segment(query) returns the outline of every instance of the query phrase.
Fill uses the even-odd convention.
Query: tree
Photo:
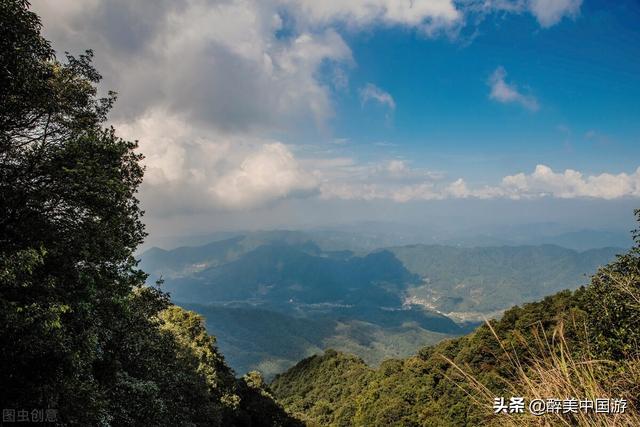
[[[146,274],[138,269],[133,252],[146,236],[136,193],[144,175],[136,143],[119,138],[114,129],[103,124],[116,96],[113,92],[99,99],[97,85],[102,78],[92,65],[92,51],[76,57],[67,54],[64,63],[57,60],[49,43],[40,34],[41,24],[26,0],[3,0],[0,4],[0,343],[0,407],[18,409],[57,408],[60,422],[84,425],[259,425],[266,419],[283,426],[294,422],[264,389],[236,379],[215,346],[215,339],[206,333],[201,317],[171,305],[168,296],[155,287],[145,286]]]
[[[640,228],[632,232],[635,243],[634,247],[626,253],[618,256],[616,260],[608,265],[600,268],[592,278],[590,286],[586,288],[582,295],[582,305],[588,314],[590,337],[598,356],[616,360],[629,359],[640,359]],[[640,209],[636,209],[635,214],[640,227]]]
[[[0,373],[2,407],[56,408],[70,421],[93,423],[104,420],[107,403],[93,369],[107,353],[111,326],[119,321],[118,314],[128,302],[131,291],[144,285],[145,275],[137,270],[133,252],[145,235],[139,206],[135,194],[143,176],[135,143],[118,138],[113,129],[102,126],[115,95],[100,100],[96,96],[100,76],[91,65],[91,51],[77,58],[68,55],[65,63],[57,62],[49,43],[41,37],[39,18],[28,10],[28,1],[14,0],[0,3],[1,82],[0,109],[0,296],[0,340],[4,343],[0,358],[0,365],[7,368]]]

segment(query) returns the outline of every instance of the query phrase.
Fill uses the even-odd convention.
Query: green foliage
[[[211,394],[207,376],[203,375],[201,365],[210,360],[201,361],[196,354],[216,351],[205,341],[187,343],[180,338],[191,333],[190,325],[166,320],[162,316],[166,310],[177,310],[169,306],[166,297],[153,288],[140,288],[129,295],[119,314],[121,321],[102,332],[110,334],[103,355],[95,365],[94,372],[99,384],[105,389],[108,405],[106,413],[114,425],[138,425],[148,423],[159,425],[178,424],[221,425],[224,406],[220,402],[219,395]],[[220,372],[221,382],[228,376],[229,372]]]
[[[234,401],[233,397],[225,394],[233,383],[235,379],[223,358],[218,352],[215,346],[216,338],[207,334],[202,317],[193,312],[187,311],[177,306],[171,306],[159,314],[163,322],[162,329],[171,333],[175,338],[181,349],[179,357],[187,361],[193,360],[197,367],[196,371],[204,378],[211,391],[224,401]]]
[[[563,291],[540,301],[507,310],[501,319],[480,327],[471,334],[420,350],[416,356],[384,362],[374,371],[361,361],[350,356],[332,351],[305,360],[274,379],[272,387],[277,398],[293,413],[311,425],[477,426],[496,421],[486,409],[487,402],[475,401],[472,386],[479,384],[495,396],[508,395],[529,367],[537,366],[545,351],[556,351],[547,345],[561,324],[563,329],[562,337],[575,355],[608,359],[607,368],[597,371],[597,380],[613,389],[624,391],[631,404],[636,406],[640,380],[637,369],[640,307],[639,244],[592,276],[591,285],[573,292]]]
[[[408,322],[396,326],[383,324],[381,316],[370,316],[368,321],[354,320],[349,317],[361,317],[356,311],[341,312],[342,320],[337,320],[331,315],[300,317],[261,308],[249,307],[230,307],[210,305],[183,304],[186,308],[196,311],[205,317],[208,330],[215,331],[219,347],[223,352],[227,361],[237,372],[242,374],[251,370],[259,370],[268,378],[289,368],[302,359],[321,352],[327,348],[333,348],[358,355],[371,365],[378,365],[384,358],[395,357],[406,357],[414,353],[416,349],[428,344],[434,344],[450,335],[433,332],[424,328],[417,322]],[[407,318],[409,313],[405,312]]]
[[[45,39],[40,36],[40,22],[25,0],[0,1],[0,343],[0,408],[57,408],[59,422],[74,425],[293,425],[297,424],[272,399],[263,383],[235,379],[197,315],[170,305],[168,296],[155,288],[145,286],[146,275],[138,269],[133,253],[146,236],[136,193],[144,175],[135,143],[118,138],[114,129],[102,126],[115,95],[98,100],[96,86],[101,77],[91,65],[92,52],[59,62]]]
[[[640,230],[636,230],[633,234],[636,245],[627,253],[618,257],[617,261],[599,270],[592,279],[592,284],[585,291],[582,298],[582,305],[588,314],[589,323],[591,334],[591,340],[595,346],[595,350],[599,356],[609,358],[640,358]],[[640,223],[640,208],[634,212]]]
[[[359,358],[330,350],[326,350],[323,356],[313,356],[300,362],[285,374],[276,376],[272,384],[273,392],[289,411],[312,425],[349,425],[355,413],[355,400],[358,395],[366,386],[373,371]]]
[[[135,144],[118,138],[112,129],[102,129],[101,124],[112,99],[95,100],[96,84],[101,78],[90,65],[91,53],[77,58],[69,56],[64,64],[55,59],[47,41],[40,36],[38,18],[28,10],[25,1],[5,1],[0,5],[2,50],[2,95],[0,99],[0,272],[0,308],[0,341],[13,344],[0,354],[0,365],[7,367],[0,375],[2,407],[56,407],[74,422],[92,422],[105,419],[106,401],[94,374],[94,366],[104,354],[104,331],[120,320],[115,316],[133,288],[143,284],[144,275],[136,269],[132,252],[145,236],[137,201],[133,196],[142,178],[142,169],[138,163],[140,156],[134,153]]]
[[[533,301],[564,289],[574,289],[585,283],[587,275],[614,258],[622,250],[614,248],[597,249],[580,252],[551,245],[531,246],[509,246],[468,248],[432,245],[413,245],[390,249],[412,273],[419,274],[425,281],[408,290],[410,295],[426,300],[442,312],[471,312],[481,319],[480,314],[503,310],[517,304]]]
[[[271,391],[259,372],[252,371],[239,380],[237,389],[242,403],[240,410],[235,416],[231,423],[244,426],[285,426],[298,427],[304,424],[293,418],[284,411],[280,405],[275,402]]]

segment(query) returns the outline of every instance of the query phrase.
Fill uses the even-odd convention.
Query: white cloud
[[[481,2],[473,1],[435,0],[358,0],[354,1],[336,0],[282,0],[281,4],[285,4],[295,11],[299,21],[315,26],[330,25],[338,20],[352,27],[361,27],[376,24],[406,26],[419,29],[424,35],[433,36],[465,23],[467,17],[475,13],[487,14],[497,11],[512,13],[521,13],[527,11],[532,14],[544,29],[557,24],[565,17],[577,17],[583,0],[485,0]]]
[[[387,168],[390,173],[395,174],[402,174],[402,173],[407,171],[407,166],[405,162],[401,160],[393,160],[388,163],[388,164]]]
[[[395,201],[401,203],[405,203],[414,200],[429,200],[442,199],[441,195],[436,192],[432,183],[423,183],[418,185],[400,187],[395,191],[387,194],[386,198],[390,198]]]
[[[315,177],[304,170],[289,148],[284,144],[275,140],[252,137],[242,134],[226,133],[189,125],[184,118],[159,110],[153,110],[132,124],[116,123],[119,134],[126,138],[139,138],[140,151],[145,154],[146,177],[142,189],[142,200],[147,210],[153,210],[155,216],[173,215],[177,213],[252,208],[286,198],[297,197],[306,197],[316,192],[318,184]]]
[[[613,144],[613,139],[609,136],[598,131],[592,129],[587,131],[584,135],[586,139],[595,143],[599,145],[603,145],[604,146]]]
[[[504,68],[500,66],[494,71],[489,80],[489,84],[491,89],[489,97],[501,103],[516,103],[530,110],[535,111],[539,110],[539,105],[535,97],[529,95],[525,95],[521,93],[516,85],[507,83],[505,79],[506,79],[507,74]]]
[[[582,0],[529,0],[529,10],[534,15],[541,26],[545,28],[552,26],[560,22],[565,17],[575,17],[579,13],[582,2]]]
[[[443,27],[450,25],[461,17],[461,13],[456,9],[453,0],[361,0],[355,1],[333,0],[297,0],[286,2],[296,7],[300,8],[302,17],[315,24],[329,24],[335,21],[341,21],[350,25],[363,26],[378,23],[390,25],[403,25],[415,27],[436,23]]]
[[[506,195],[513,198],[551,196],[559,198],[577,198],[581,197],[605,199],[607,200],[625,197],[640,197],[640,167],[632,174],[621,173],[617,174],[604,173],[597,175],[585,176],[581,173],[572,169],[568,169],[561,173],[555,172],[546,165],[537,165],[533,173],[528,175],[523,173],[504,177],[501,186],[504,190]]]
[[[472,188],[461,178],[447,183],[438,176],[432,176],[410,184],[401,183],[397,185],[390,183],[355,182],[349,183],[341,182],[337,184],[325,183],[321,190],[324,198],[338,198],[350,200],[391,200],[402,203],[411,201],[424,200],[463,199],[469,198],[480,199],[506,198],[511,199],[530,199],[548,197],[567,199],[582,198],[589,198],[610,200],[628,197],[640,197],[640,167],[632,174],[621,173],[617,174],[605,173],[597,175],[585,175],[569,168],[563,172],[555,172],[547,166],[539,164],[531,174],[520,173],[503,177],[499,185]]]
[[[391,110],[395,110],[396,106],[395,102],[392,96],[387,92],[374,85],[371,83],[367,83],[360,91],[360,97],[363,104],[369,101],[374,101],[386,106]]]
[[[266,144],[243,160],[239,167],[224,175],[209,189],[218,199],[224,202],[225,206],[236,208],[247,208],[288,197],[295,193],[307,195],[315,191],[317,183],[313,177],[301,169],[298,163],[286,146],[281,143]]]
[[[579,14],[583,0],[485,0],[481,2],[476,2],[473,0],[469,0],[460,4],[459,7],[468,14],[473,12],[485,15],[495,12],[513,13],[516,14],[528,12],[536,19],[542,28],[549,28],[561,22],[565,17],[572,18],[576,18]]]

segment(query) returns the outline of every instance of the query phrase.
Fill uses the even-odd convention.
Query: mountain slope
[[[375,366],[387,357],[406,357],[425,345],[468,332],[465,327],[452,321],[451,316],[476,321],[484,316],[494,315],[510,305],[530,300],[566,287],[574,288],[585,280],[585,274],[614,257],[615,249],[594,250],[581,253],[554,246],[468,248],[417,245],[378,250],[364,255],[356,255],[348,251],[324,251],[303,233],[289,232],[272,232],[238,236],[194,248],[179,248],[172,251],[150,250],[151,258],[142,263],[167,279],[162,287],[170,293],[173,301],[205,315],[208,328],[219,337],[221,347],[233,368],[242,373],[256,368],[269,376],[287,369],[300,359],[330,348],[355,353]]]
[[[376,313],[341,312],[337,314],[301,317],[250,306],[235,307],[214,305],[181,304],[189,309],[198,312],[206,318],[207,330],[215,331],[218,346],[231,366],[241,374],[255,369],[270,377],[289,368],[301,359],[319,353],[328,348],[337,348],[357,354],[373,366],[390,357],[406,357],[422,346],[436,343],[454,334],[459,335],[464,331],[444,316],[432,318],[423,314],[421,310],[408,314],[406,320],[397,315],[384,319]],[[440,329],[448,332],[435,332],[434,329]]]
[[[610,425],[631,426],[640,424],[640,345],[640,233],[635,232],[636,246],[596,272],[591,278],[590,284],[575,291],[563,291],[540,301],[507,310],[500,320],[492,320],[466,336],[444,341],[434,347],[425,347],[409,358],[388,360],[373,370],[359,358],[332,351],[303,360],[284,374],[278,375],[271,384],[273,392],[286,409],[312,426],[383,425],[412,426],[543,425]],[[628,401],[627,411],[613,416],[595,412],[549,412],[540,418],[529,413],[496,415],[492,404],[495,397],[523,396],[527,403],[534,398],[550,399],[619,398]]]
[[[445,341],[433,347],[426,347],[410,358],[385,360],[377,369],[372,369],[360,358],[331,350],[304,360],[285,373],[277,376],[271,385],[274,394],[287,410],[311,426],[385,425],[402,426],[418,426],[539,425],[540,419],[524,420],[525,415],[513,420],[495,415],[492,408],[493,396],[525,396],[527,401],[536,396],[536,390],[559,390],[544,383],[543,377],[557,378],[567,371],[565,380],[576,384],[561,385],[560,392],[569,393],[567,386],[582,397],[597,388],[599,396],[626,398],[631,408],[628,415],[615,425],[637,425],[639,418],[633,407],[638,404],[640,385],[638,347],[631,347],[600,365],[593,361],[604,355],[599,351],[613,345],[621,351],[625,345],[610,338],[594,348],[580,334],[584,327],[591,337],[604,332],[594,320],[598,318],[598,309],[588,309],[602,293],[583,289],[575,293],[565,291],[538,302],[508,310],[500,321],[492,322],[491,328],[484,326],[464,337]],[[555,366],[545,361],[561,347],[530,346],[544,333],[551,337],[559,332],[570,344],[561,344],[564,350],[574,355],[564,356],[564,365]],[[616,327],[628,327],[639,320],[640,309],[635,309],[616,319]],[[579,425],[570,415],[556,415],[565,418],[567,425]],[[621,305],[633,308],[633,298],[627,297]],[[580,367],[587,364],[593,367],[585,374]],[[636,281],[635,296],[640,297],[640,287]],[[556,394],[542,394],[543,398],[557,397]],[[621,292],[613,290],[617,298],[624,298]],[[637,331],[634,338],[627,337],[627,344],[637,339]]]
[[[617,248],[605,248],[580,252],[552,245],[510,247],[512,246],[467,248],[432,245],[414,245],[388,249],[412,272],[421,276],[422,283],[409,289],[407,293],[413,300],[446,313],[469,312],[485,314],[501,310],[520,303],[534,300],[563,289],[573,289],[587,281],[587,275],[611,260],[622,250]]]
[[[210,268],[187,277],[167,282],[167,288],[175,300],[185,302],[217,302],[241,300],[259,300],[277,304],[289,302],[313,303],[336,302],[351,304],[365,302],[398,307],[401,303],[399,292],[407,283],[418,278],[406,270],[392,253],[385,251],[373,253],[363,257],[345,257],[322,253],[312,253],[317,248],[311,244],[302,246],[282,245],[267,245],[261,246],[222,266]]]
[[[481,374],[486,381],[492,381],[497,390],[504,385],[496,383],[501,366],[506,362],[499,345],[487,327],[480,327],[477,331],[460,338],[443,342],[434,347],[425,347],[414,356],[404,359],[387,360],[377,369],[372,369],[360,359],[333,351],[327,351],[323,356],[314,356],[301,362],[283,374],[276,376],[271,387],[277,399],[292,413],[312,425],[483,425],[480,415],[474,412],[469,397],[455,382],[461,380],[455,368],[441,356],[446,357]],[[569,291],[541,301],[507,311],[503,320],[494,323],[494,328],[502,333],[528,332],[528,322],[544,321],[549,324],[556,324],[558,316],[574,305]]]

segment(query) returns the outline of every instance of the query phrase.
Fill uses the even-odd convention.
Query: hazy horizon
[[[193,216],[189,221],[176,223],[174,218],[161,219],[148,225],[149,235],[141,250],[154,246],[170,249],[178,246],[204,244],[212,240],[209,236],[216,233],[234,233],[281,230],[302,231],[340,230],[355,233],[381,233],[391,235],[418,233],[411,243],[430,243],[447,239],[474,238],[482,235],[505,239],[515,228],[522,234],[549,236],[572,232],[587,231],[608,232],[626,236],[631,243],[631,232],[635,227],[633,219],[634,199],[615,203],[604,203],[591,200],[561,201],[547,200],[546,202],[502,201],[501,205],[495,202],[467,201],[445,202],[429,203],[424,206],[402,206],[402,211],[395,210],[391,212],[383,206],[361,206],[357,211],[351,206],[345,208],[346,214],[341,215],[339,208],[316,207],[306,210],[300,207],[293,209],[281,205],[265,214],[261,211],[246,213],[231,212]],[[563,203],[562,207],[552,207]]]
[[[640,8],[636,2],[571,1],[545,2],[458,2],[450,1],[409,3],[378,0],[355,2],[194,0],[174,2],[87,2],[34,0],[33,9],[42,16],[45,34],[59,54],[94,49],[96,66],[105,77],[100,88],[121,93],[109,120],[120,136],[139,141],[147,170],[140,194],[149,236],[146,246],[169,236],[188,236],[219,231],[332,227],[371,221],[457,231],[551,222],[578,229],[630,230],[640,197],[640,129],[638,99],[640,95],[640,36],[634,24],[640,16]]]

